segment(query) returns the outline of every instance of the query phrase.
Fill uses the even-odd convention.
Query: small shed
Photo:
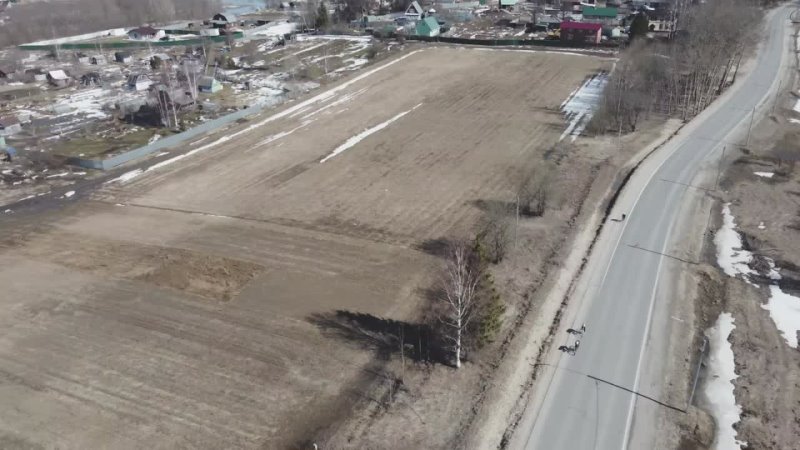
[[[24,76],[26,80],[41,81],[47,81],[47,72],[40,68],[34,68],[30,69],[25,69]]]
[[[91,58],[91,64],[96,65],[103,65],[107,64],[107,60],[105,56],[103,55],[96,55],[92,57]]]
[[[128,89],[136,91],[140,91],[147,90],[154,82],[145,74],[134,74],[129,76],[126,85]]]
[[[125,64],[129,64],[133,62],[133,57],[131,53],[129,52],[115,52],[114,57],[115,57],[115,61],[121,63]]]
[[[417,22],[415,30],[416,35],[423,36],[434,37],[440,35],[440,26],[437,20],[433,17],[427,17]]]
[[[87,55],[80,53],[76,53],[77,59],[80,64],[85,64],[87,65],[91,63],[91,58]]]
[[[560,26],[560,37],[561,41],[579,42],[597,44],[601,42],[602,24],[596,23],[572,22],[562,22]]]
[[[223,87],[221,83],[213,77],[209,76],[204,76],[199,79],[197,85],[199,91],[205,93],[214,93],[220,91]]]
[[[410,18],[419,19],[424,15],[424,11],[420,4],[415,0],[409,6],[406,10],[405,16]]]
[[[47,81],[52,85],[56,87],[66,87],[69,83],[69,78],[66,73],[62,70],[54,70],[48,72],[46,76]]]
[[[5,136],[10,136],[19,133],[22,129],[21,124],[17,118],[13,116],[5,116],[0,118],[0,135]]]
[[[127,32],[129,38],[135,40],[156,40],[162,38],[166,33],[162,30],[158,30],[152,27],[148,26],[138,27]]]
[[[220,35],[219,28],[202,28],[199,30],[201,36],[218,36]]]

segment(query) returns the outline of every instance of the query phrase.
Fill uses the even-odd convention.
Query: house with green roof
[[[417,22],[415,30],[416,35],[432,37],[440,35],[440,26],[438,22],[435,17],[429,16]]]
[[[609,7],[601,7],[583,6],[582,10],[583,22],[600,23],[606,25],[616,25],[619,23],[618,18],[618,12],[617,8]]]

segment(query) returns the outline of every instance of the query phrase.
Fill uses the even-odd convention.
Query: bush
[[[506,307],[495,287],[493,279],[490,274],[487,273],[482,281],[481,292],[482,296],[489,297],[481,300],[483,304],[482,312],[480,317],[478,335],[478,346],[482,347],[490,343],[495,341],[501,330]]]

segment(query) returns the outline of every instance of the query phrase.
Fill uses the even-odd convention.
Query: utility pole
[[[754,106],[752,110],[751,117],[751,119],[749,123],[748,131],[745,146],[746,149],[747,147],[748,149],[750,140],[752,125],[754,120],[754,116],[756,107]]]
[[[773,115],[777,104],[780,97],[780,92],[782,84],[782,79],[779,79],[779,84],[776,92],[774,101],[771,110],[771,112]]]
[[[514,249],[516,252],[517,246],[518,230],[519,226],[520,208],[520,196],[521,195],[517,194],[516,199],[516,220],[515,224],[514,243]]]

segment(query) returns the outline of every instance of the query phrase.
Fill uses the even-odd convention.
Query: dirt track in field
[[[228,141],[122,184],[110,184],[87,200],[64,211],[30,218],[37,231],[25,236],[6,235],[0,249],[0,326],[5,330],[0,340],[0,447],[125,448],[280,448],[310,439],[344,419],[378,375],[381,361],[360,343],[337,340],[308,318],[341,310],[397,320],[413,320],[439,261],[419,249],[427,240],[465,234],[480,214],[480,202],[508,199],[520,170],[531,170],[554,145],[566,125],[557,108],[587,76],[609,68],[610,62],[590,56],[430,47],[355,82],[327,97]],[[392,123],[325,162],[319,161],[357,134],[404,114]],[[27,225],[21,216],[12,226]]]

